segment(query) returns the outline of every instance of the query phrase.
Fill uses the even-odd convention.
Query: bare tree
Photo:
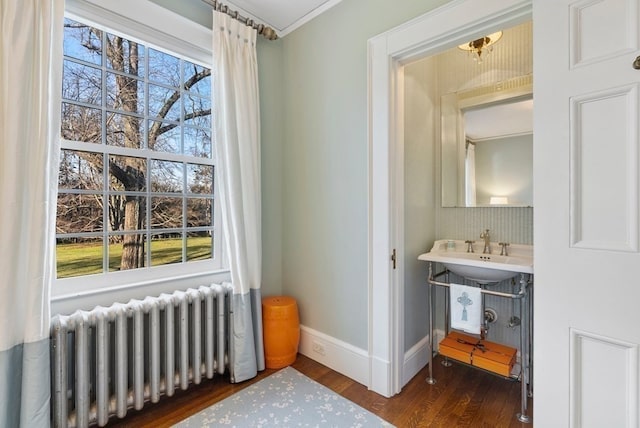
[[[68,19],[65,24],[77,40],[71,56],[82,61],[65,61],[63,98],[74,102],[63,103],[62,136],[70,140],[100,143],[103,137],[102,109],[90,106],[109,106],[105,119],[107,143],[135,149],[142,148],[144,138],[141,107],[144,102],[144,73],[148,73],[138,43],[112,34],[105,34],[100,30]],[[145,158],[130,156],[108,156],[109,183],[103,183],[116,193],[110,194],[106,201],[94,194],[93,209],[86,208],[86,195],[67,194],[59,202],[59,208],[68,205],[68,210],[58,209],[58,232],[65,232],[61,229],[88,231],[101,226],[102,215],[95,212],[107,205],[110,230],[132,232],[121,235],[123,249],[120,265],[121,270],[143,267],[145,258],[145,233],[134,233],[145,229],[147,199],[141,193],[146,192],[148,164]],[[161,149],[161,136],[173,130],[179,125],[164,120],[181,110],[181,89],[186,92],[211,74],[210,69],[193,65],[181,74],[180,68],[157,69],[153,72],[166,74],[171,81],[161,99],[155,99],[154,113],[147,130],[147,146],[151,149]],[[97,178],[103,175],[103,155],[94,153],[75,151],[66,158],[63,150],[60,169],[61,187],[76,189],[92,189],[104,185]],[[170,207],[167,199],[153,197],[151,208],[160,212],[153,219],[162,227],[181,227],[176,222],[182,215],[182,205]],[[211,108],[193,108],[183,114],[183,122],[211,115]],[[99,68],[82,62],[99,64],[104,60],[109,71],[105,77]],[[84,171],[74,171],[70,162],[84,162]],[[85,215],[77,216],[81,210]],[[108,79],[104,85],[101,79]]]

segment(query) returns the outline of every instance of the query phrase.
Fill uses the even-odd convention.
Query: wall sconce
[[[480,38],[458,46],[459,49],[467,51],[473,55],[474,60],[478,62],[479,64],[482,63],[483,58],[487,56],[493,49],[492,45],[496,43],[502,36],[502,31],[499,31]]]
[[[506,205],[510,202],[508,202],[508,197],[504,196],[494,196],[490,197],[490,205]]]

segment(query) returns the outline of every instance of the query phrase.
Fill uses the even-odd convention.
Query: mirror
[[[491,85],[441,96],[441,149],[442,207],[478,207],[533,206],[533,185],[532,162],[533,153],[532,98],[532,75],[526,75]]]

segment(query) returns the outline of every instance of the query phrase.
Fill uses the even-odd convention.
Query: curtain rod
[[[278,39],[278,36],[273,28],[254,22],[253,20],[240,15],[237,11],[229,9],[228,6],[224,5],[216,0],[201,0],[205,3],[211,6],[215,10],[226,14],[246,25],[256,29],[258,33],[264,37],[269,40],[274,40]]]

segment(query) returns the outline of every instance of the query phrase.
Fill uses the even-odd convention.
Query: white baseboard
[[[299,353],[308,357],[368,387],[373,391],[388,397],[391,390],[389,382],[390,376],[390,362],[373,358],[371,362],[372,378],[369,386],[369,357],[367,351],[359,348],[303,325],[301,325]],[[405,353],[403,368],[402,385],[406,385],[428,362],[429,338],[426,336]],[[436,329],[434,333],[437,344],[444,336],[444,332]]]
[[[405,353],[402,375],[402,385],[403,387],[423,368],[428,364],[428,354],[430,345],[428,336],[426,336]]]
[[[368,386],[370,390],[388,398],[395,394],[391,379],[392,377],[390,361],[381,359],[374,356],[371,357],[371,385]]]
[[[421,370],[428,364],[429,352],[429,336],[426,336],[405,353],[402,377],[402,385],[403,387]],[[434,330],[434,334],[436,346],[438,350],[437,344],[441,341],[444,336],[444,331],[440,330]]]
[[[303,325],[301,325],[299,353],[304,355],[368,387],[369,375],[369,359],[367,351],[361,349]]]

